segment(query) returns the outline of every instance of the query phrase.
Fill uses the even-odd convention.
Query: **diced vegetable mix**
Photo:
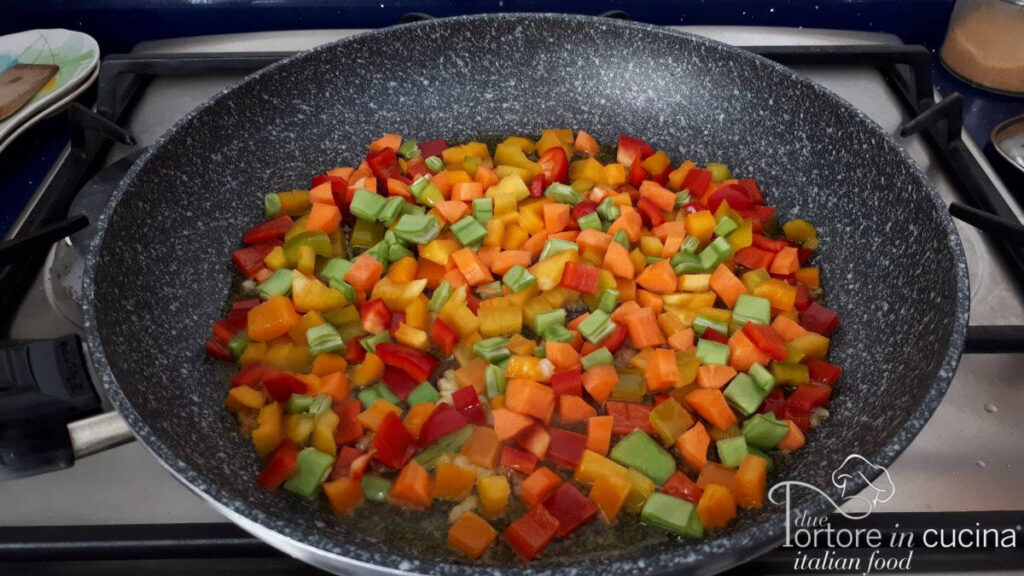
[[[216,322],[206,350],[214,357],[240,364],[225,402],[266,462],[256,483],[312,500],[322,491],[335,514],[345,514],[369,501],[425,511],[437,501],[453,501],[447,542],[470,559],[478,558],[500,539],[527,561],[594,518],[610,524],[623,514],[639,515],[641,522],[690,539],[727,525],[740,509],[761,507],[773,456],[798,450],[819,420],[842,369],[825,360],[839,316],[821,304],[819,269],[806,263],[820,242],[812,224],[794,219],[780,229],[755,180],[734,178],[726,165],[672,164],[667,154],[622,134],[613,158],[602,153],[593,137],[582,131],[546,130],[538,140],[512,136],[493,148],[479,141],[450,146],[443,140],[417,142],[391,133],[373,142],[360,166],[335,168],[313,179],[311,188],[266,195],[265,222],[247,231],[233,257],[254,296],[234,302],[226,317]],[[529,511],[515,519],[508,515],[513,497]]]

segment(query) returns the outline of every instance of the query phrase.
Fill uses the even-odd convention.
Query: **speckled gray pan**
[[[260,219],[263,194],[307,186],[311,175],[360,161],[368,141],[386,132],[453,140],[541,131],[552,126],[585,130],[610,143],[620,131],[643,138],[678,160],[724,161],[737,175],[756,177],[783,219],[802,217],[818,226],[823,244],[815,262],[822,267],[828,305],[840,312],[843,326],[833,341],[833,358],[845,371],[831,403],[832,416],[773,478],[797,479],[820,486],[839,499],[829,474],[851,452],[886,466],[912,441],[941,399],[956,368],[963,343],[968,310],[967,272],[960,242],[940,200],[903,149],[873,123],[832,94],[773,63],[719,43],[647,25],[591,18],[544,15],[502,15],[438,20],[377,31],[325,46],[259,72],[186,117],[136,165],[107,208],[89,263],[87,320],[90,347],[108,394],[143,443],[176,475],[245,527],[300,558],[337,571],[397,570],[445,574],[716,572],[773,547],[783,536],[783,508],[769,504],[700,542],[683,542],[624,518],[612,530],[593,522],[578,536],[554,544],[529,566],[515,561],[503,545],[477,564],[466,563],[446,548],[444,516],[365,506],[352,516],[335,518],[323,504],[306,505],[285,492],[269,493],[253,484],[259,461],[222,405],[229,366],[206,358],[203,349],[212,321],[222,314],[234,273],[229,258],[243,230]],[[798,509],[824,511],[820,498],[800,492],[794,502]]]

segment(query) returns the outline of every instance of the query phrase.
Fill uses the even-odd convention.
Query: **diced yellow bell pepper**
[[[685,226],[688,233],[698,238],[703,245],[709,242],[717,223],[713,214],[710,211],[704,210],[691,214],[687,214],[685,221]]]
[[[723,201],[715,212],[714,214],[716,222],[720,222],[723,217],[727,216],[735,222],[739,224],[742,220],[742,217],[734,210],[731,207],[727,201]]]
[[[680,319],[677,315],[669,312],[663,312],[657,316],[657,322],[662,331],[668,336],[686,329],[687,327]]]
[[[754,290],[754,295],[760,297],[768,299],[773,310],[776,309],[783,312],[794,311],[796,292],[796,288],[783,281],[777,279],[771,278],[759,284]]]
[[[333,257],[346,257],[346,241],[345,236],[340,228],[334,232],[333,232],[328,235],[331,243]]]
[[[502,214],[496,215],[494,219],[499,220],[507,227],[514,224],[518,225],[519,216],[517,211],[510,211]]]
[[[326,410],[317,419],[313,428],[310,440],[311,446],[320,451],[334,456],[337,452],[337,447],[334,437],[334,433],[340,421],[340,417],[332,410]]]
[[[647,267],[647,262],[646,255],[637,247],[632,250],[629,255],[635,270],[638,272],[642,270]]]
[[[499,175],[500,181],[486,190],[485,197],[495,197],[506,194],[510,194],[515,198],[516,202],[524,200],[529,197],[529,190],[522,175],[518,173],[511,173],[504,176]],[[498,213],[496,206],[494,214]]]
[[[316,279],[308,277],[298,270],[292,270],[292,278],[291,295],[296,311],[300,312],[329,310],[341,307],[348,303],[344,294],[337,290],[329,287]]]
[[[493,209],[495,216],[501,217],[503,215],[516,213],[516,209],[518,200],[516,196],[510,192],[502,192],[504,193],[497,194],[493,197],[494,203]]]
[[[474,332],[460,339],[455,348],[453,354],[460,367],[465,366],[477,358],[475,353],[472,348],[474,344],[483,338],[478,332]]]
[[[297,271],[305,275],[312,275],[315,269],[316,255],[314,248],[308,245],[302,245],[297,248],[295,267]]]
[[[505,476],[494,475],[480,477],[477,482],[477,491],[480,503],[480,515],[491,520],[503,514],[508,504],[511,488]]]
[[[517,224],[506,224],[504,236],[502,244],[502,248],[506,250],[519,250],[530,237],[529,233],[524,230]]]
[[[732,247],[734,252],[752,245],[753,239],[753,228],[752,223],[748,220],[744,220],[735,231],[729,234],[726,238],[729,243]]]
[[[813,225],[806,221],[801,219],[796,219],[790,221],[783,225],[783,231],[787,239],[800,245],[805,248],[814,249],[818,247],[818,237],[817,232]]]
[[[364,387],[381,378],[383,374],[385,367],[383,363],[378,356],[373,353],[367,353],[362,363],[358,364],[351,368],[352,372],[351,380],[354,386],[359,387]]]
[[[264,394],[259,390],[246,386],[237,386],[230,389],[224,404],[230,412],[239,412],[246,409],[260,409],[264,404]]]
[[[741,276],[741,280],[748,292],[754,292],[759,285],[771,278],[770,274],[763,268],[758,268],[758,269],[745,272]]]
[[[495,307],[483,308],[478,309],[479,331],[483,337],[489,337],[521,332],[522,326],[522,308],[515,306],[506,306],[499,308]]]
[[[574,473],[573,477],[576,481],[584,483],[591,483],[601,476],[614,476],[627,478],[627,469],[614,461],[590,450],[584,450],[581,460]]]
[[[532,176],[529,170],[514,166],[504,165],[500,165],[495,168],[495,175],[500,179],[510,176],[515,176],[524,181],[530,180]]]
[[[526,170],[530,179],[544,170],[539,164],[529,159],[521,147],[514,143],[502,143],[497,145],[493,158],[495,163],[499,168],[503,165],[510,166]]]
[[[486,235],[483,242],[485,246],[492,246],[501,247],[504,239],[505,231],[505,225],[503,221],[497,218],[493,218],[487,222],[486,229]]]
[[[537,284],[541,291],[550,290],[559,285],[566,262],[579,262],[579,255],[577,251],[573,250],[566,250],[539,262],[530,267],[529,271],[533,276],[537,278]]]
[[[421,293],[417,298],[413,300],[405,310],[405,323],[411,327],[423,330],[428,330],[430,322],[428,304],[428,299]]]
[[[604,174],[604,166],[598,161],[592,157],[575,161],[570,164],[570,180],[574,181],[581,180],[588,180],[594,183],[599,183],[603,182]]]
[[[308,214],[306,214],[296,219],[295,219],[292,226],[285,235],[285,239],[286,241],[299,234],[305,232],[308,221]]]
[[[437,264],[443,265],[447,265],[450,255],[463,247],[456,240],[448,238],[438,238],[423,246],[420,246],[419,251],[420,256]]]
[[[513,293],[510,292],[506,297],[510,305],[525,307],[526,302],[541,293],[535,282],[534,283],[525,289],[519,292]]]
[[[279,339],[268,344],[268,348],[262,359],[263,363],[280,369],[299,373],[308,372],[313,360],[312,356],[309,352],[308,346],[302,345],[296,345],[288,339]]]
[[[264,264],[270,269],[275,271],[288,265],[288,262],[282,246],[276,246],[267,255],[264,259]]]
[[[358,309],[353,305],[347,305],[342,307],[321,312],[321,314],[325,321],[337,327],[353,324],[361,324],[361,319]]]
[[[542,296],[536,296],[526,302],[523,306],[523,319],[526,324],[532,326],[536,315],[545,312],[552,310],[554,307]]]
[[[700,365],[700,360],[695,354],[695,350],[689,350],[684,352],[680,351],[676,352],[677,365],[680,375],[680,379],[673,385],[677,388],[690,385],[696,380]]]
[[[396,341],[407,346],[423,351],[429,350],[431,344],[426,332],[402,322],[399,326],[394,335]]]
[[[641,472],[633,468],[628,468],[625,478],[631,485],[631,489],[625,503],[628,510],[635,511],[641,510],[649,497],[653,494],[655,487],[654,482],[647,476]]]
[[[670,165],[671,161],[668,155],[665,151],[658,151],[641,162],[641,165],[650,175],[655,176],[662,174],[666,168]]]
[[[283,432],[282,425],[283,415],[281,405],[274,401],[262,407],[257,417],[258,426],[253,432],[251,437],[255,451],[262,456],[271,452],[283,440]]]
[[[693,162],[688,160],[684,162],[677,168],[671,172],[670,171],[668,182],[670,190],[680,190],[688,172],[697,165]]]
[[[545,228],[545,221],[535,211],[522,209],[518,211],[519,216],[518,221],[520,227],[530,234],[535,234]]]
[[[308,210],[310,206],[308,190],[296,190],[276,193],[281,205],[281,212],[288,215],[295,216],[302,214]],[[304,230],[305,226],[301,228]]]
[[[395,284],[389,277],[385,277],[375,284],[371,293],[371,300],[379,298],[383,299],[385,303],[392,310],[404,310],[410,306],[423,292],[426,287],[427,279],[423,278],[404,284]]]
[[[729,324],[732,320],[732,314],[731,310],[712,307],[704,307],[697,309],[697,314],[714,322],[725,324]]]
[[[543,131],[541,137],[536,144],[536,150],[539,155],[543,155],[547,150],[556,146],[561,146],[566,152],[567,158],[571,158],[573,153],[573,138],[572,131],[568,129],[551,129]]]
[[[713,307],[717,297],[714,292],[696,292],[694,293],[679,293],[663,295],[662,297],[666,307],[674,308],[691,309],[696,310],[702,308],[709,308]]]
[[[613,163],[604,166],[602,173],[602,180],[609,188],[615,188],[625,183],[627,179],[627,172],[624,165],[617,163]]]
[[[520,378],[532,380],[540,382],[549,382],[551,377],[550,373],[546,372],[541,363],[541,359],[534,356],[514,356],[510,358],[505,374],[509,378]]]
[[[537,346],[536,342],[527,338],[519,333],[517,333],[510,337],[507,347],[512,354],[523,356],[532,355]]]
[[[461,301],[452,296],[442,309],[439,315],[441,319],[457,332],[461,338],[479,330],[480,322],[476,315],[465,305],[465,290],[462,291],[463,296]]]
[[[284,428],[286,437],[299,445],[303,445],[307,443],[312,433],[315,422],[311,415],[302,413],[303,414],[284,414]]]
[[[709,290],[710,274],[684,274],[679,276],[679,282],[678,286],[680,291],[689,292],[705,292]]]
[[[554,308],[561,308],[580,300],[580,293],[574,290],[558,285],[540,295]]]
[[[243,366],[247,366],[255,363],[262,362],[268,348],[267,342],[249,342],[239,359],[239,363]]]
[[[533,152],[535,148],[535,144],[531,139],[520,136],[509,136],[501,143],[506,144],[512,144],[520,148],[525,154],[529,154]]]
[[[308,345],[306,333],[309,328],[326,323],[324,319],[316,310],[305,314],[300,318],[298,323],[288,332],[289,336],[296,345]]]
[[[490,160],[490,152],[485,143],[473,141],[457,146],[448,147],[442,153],[442,159],[444,163],[450,165],[463,163],[467,156],[474,156],[486,160]]]
[[[786,343],[787,355],[786,362],[801,362],[806,358],[825,359],[828,351],[830,342],[829,338],[814,332],[809,331],[795,339]]]
[[[663,246],[661,240],[654,236],[648,235],[642,235],[640,238],[640,243],[639,248],[644,255],[650,257],[661,257]]]

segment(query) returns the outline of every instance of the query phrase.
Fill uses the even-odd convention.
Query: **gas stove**
[[[965,355],[945,399],[920,435],[889,469],[898,495],[879,506],[874,522],[900,521],[921,527],[936,523],[970,527],[976,522],[1019,521],[1024,515],[1024,451],[1020,447],[1024,426],[1019,416],[1024,410],[1024,356],[1020,337],[1024,320],[1024,241],[957,222],[970,267],[972,352]],[[127,443],[76,462],[71,468],[0,484],[0,570],[8,561],[16,574],[59,563],[84,563],[106,573],[173,572],[196,568],[221,574],[256,566],[275,574],[309,572],[238,530],[199,498],[174,480],[138,443]],[[94,221],[114,186],[140,152],[189,111],[249,73],[288,54],[355,34],[361,30],[317,30],[194,37],[141,43],[128,55],[107,56],[101,69],[95,114],[82,107],[71,111],[76,122],[71,147],[65,151],[10,234],[37,229],[45,210],[61,202]],[[682,30],[754,50],[787,65],[845,98],[901,141],[946,202],[963,202],[1018,222],[1024,219],[1024,212],[968,137],[960,141],[955,97],[928,113],[951,122],[950,134],[928,114],[913,120],[919,100],[933,98],[928,54],[885,34],[828,30],[700,26]],[[88,244],[91,232],[87,226],[38,254],[41,264],[9,319],[9,339],[43,339],[81,332],[81,247]],[[959,572],[1007,567],[989,557],[937,551],[918,567]],[[773,553],[737,571],[753,573],[786,572],[786,556]],[[106,416],[103,424],[118,427],[117,416]],[[80,452],[100,447],[78,446]]]

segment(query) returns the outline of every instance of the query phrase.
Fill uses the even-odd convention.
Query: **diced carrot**
[[[703,423],[697,422],[679,437],[676,441],[676,448],[688,463],[698,470],[702,470],[708,462],[707,458],[707,454],[710,443],[710,438]]]
[[[491,525],[483,518],[471,511],[467,511],[461,515],[449,530],[447,540],[450,546],[458,549],[470,559],[477,559],[496,541],[497,533]]]
[[[587,419],[587,449],[603,456],[607,455],[610,445],[614,420],[613,416],[609,415],[602,416],[593,416]]]
[[[662,258],[669,258],[679,252],[685,237],[681,235],[670,235],[664,239],[663,243]]]
[[[574,144],[575,150],[591,156],[596,156],[599,151],[599,147],[595,139],[591,135],[584,131],[580,130],[577,134]]]
[[[650,393],[667,388],[671,386],[678,381],[681,377],[676,360],[675,353],[671,350],[661,348],[653,349],[653,354],[645,369],[645,373],[647,389]]]
[[[449,282],[454,289],[467,284],[467,279],[457,267],[446,271],[443,277],[443,280]],[[455,264],[451,260],[449,264]]]
[[[414,437],[418,437],[423,426],[436,407],[433,403],[427,402],[423,402],[410,407],[403,420],[403,424],[407,431]]]
[[[619,292],[621,301],[626,302],[630,302],[635,300],[636,288],[636,282],[630,278],[626,278],[616,277],[616,288]]]
[[[725,488],[731,491],[733,488],[733,481],[736,471],[730,468],[725,467],[718,463],[714,462],[708,462],[701,471],[696,482],[698,486],[704,489],[711,485],[716,484]]]
[[[542,251],[544,246],[549,236],[546,229],[542,229],[528,238],[522,245],[521,249],[530,253],[531,258],[538,258]],[[550,205],[549,203],[544,206]]]
[[[655,236],[664,242],[667,238],[672,236],[685,237],[686,233],[685,221],[675,221],[669,220],[652,229],[652,232]]]
[[[571,219],[570,208],[567,204],[557,203],[548,203],[543,206],[543,216],[545,228],[549,235],[563,231],[568,225]]]
[[[346,399],[350,393],[350,388],[347,377],[344,371],[338,371],[321,376],[321,386],[318,393],[329,396],[335,401],[341,401]]]
[[[450,198],[454,185],[458,182],[469,182],[469,177],[466,172],[459,170],[451,171],[447,170],[443,170],[431,176],[431,183],[441,191],[445,198]]]
[[[807,330],[803,328],[800,324],[793,319],[787,316],[779,315],[772,322],[771,326],[785,341],[792,341],[806,334]]]
[[[794,274],[795,279],[809,287],[814,288],[820,287],[820,273],[818,267],[801,267]]]
[[[580,356],[576,350],[568,343],[563,343],[551,341],[545,341],[545,357],[554,365],[556,372],[571,370],[582,367]]]
[[[678,278],[675,274],[668,259],[662,259],[644,269],[636,278],[637,284],[652,292],[659,294],[668,294],[676,291],[678,284]]]
[[[710,280],[710,287],[726,304],[730,309],[734,307],[739,296],[747,291],[741,280],[734,275],[727,266],[720,264],[712,274]]]
[[[253,340],[260,342],[265,342],[286,334],[299,322],[300,316],[296,311],[290,298],[283,296],[275,296],[249,310],[247,314],[247,335]]]
[[[638,290],[636,296],[636,301],[639,306],[653,310],[656,315],[661,314],[664,307],[664,300],[658,295],[652,292],[645,290]]]
[[[630,207],[623,206],[619,217],[612,223],[607,232],[613,236],[620,230],[624,230],[631,243],[636,243],[641,235],[643,224],[640,214]]]
[[[794,247],[786,247],[777,253],[771,264],[769,271],[772,274],[784,276],[794,274],[799,268],[798,250]]]
[[[528,428],[533,425],[534,421],[531,417],[514,412],[506,408],[500,408],[493,410],[492,414],[494,422],[494,429],[500,441],[505,441],[513,439]]]
[[[596,416],[596,411],[594,407],[581,397],[573,395],[562,395],[558,397],[558,404],[559,418],[562,424],[573,424],[581,422],[591,417]]]
[[[332,481],[325,482],[322,486],[324,492],[334,513],[339,515],[344,514],[352,510],[358,506],[362,500],[364,495],[360,481],[350,477],[344,476]]]
[[[697,512],[705,529],[725,528],[736,515],[736,504],[730,489],[717,484],[712,484],[703,490],[697,506]]]
[[[654,311],[648,308],[641,308],[622,317],[622,321],[627,327],[633,347],[639,349],[664,345],[665,341],[663,333],[658,325]]]
[[[506,384],[505,407],[510,410],[522,414],[532,416],[546,423],[550,422],[556,403],[555,395],[551,388],[534,381],[520,378],[513,378]]]
[[[611,242],[608,246],[605,252],[602,266],[618,278],[633,279],[635,270],[629,255],[629,251],[624,247],[616,242]]]
[[[492,468],[498,463],[501,447],[500,441],[494,429],[484,426],[476,426],[471,436],[460,449],[460,454],[468,459],[472,464],[485,468]]]
[[[382,264],[373,256],[366,252],[355,259],[352,265],[346,273],[343,279],[357,290],[369,292],[380,279],[383,268]]]
[[[314,360],[311,374],[319,376],[325,376],[334,372],[343,371],[347,369],[348,364],[344,357],[337,354],[325,353],[317,356]]]
[[[495,172],[491,169],[485,166],[479,166],[474,177],[474,181],[480,183],[485,191],[492,186],[496,185],[499,181]]]
[[[464,202],[469,202],[475,199],[483,198],[484,186],[479,182],[473,182],[460,182],[455,184],[452,189],[452,200],[456,200]]]
[[[417,279],[427,279],[427,287],[433,289],[438,287],[443,279],[446,272],[447,272],[444,266],[423,258],[418,261],[416,276]]]
[[[762,507],[766,488],[766,461],[762,458],[753,454],[748,454],[741,463],[733,479],[732,492],[739,506],[746,509]]]
[[[610,365],[598,365],[592,367],[584,372],[582,376],[583,386],[593,399],[599,404],[603,404],[608,398],[615,387],[618,383],[618,375],[614,367]]]
[[[626,501],[632,489],[632,483],[626,478],[613,475],[602,475],[596,479],[588,496],[597,506],[603,521],[610,524],[615,521],[617,515]]]
[[[770,361],[770,357],[756,346],[742,330],[737,330],[729,339],[728,343],[730,350],[729,365],[739,371],[748,371],[755,364],[767,365]]]
[[[402,409],[384,398],[382,398],[377,400],[368,408],[359,414],[357,418],[358,422],[366,428],[375,431],[379,428],[385,416],[389,411],[401,416]]]
[[[562,484],[563,480],[553,471],[549,468],[545,467],[539,467],[526,478],[522,484],[522,500],[531,508],[541,503]]]
[[[351,179],[351,176],[355,170],[351,167],[338,167],[327,171],[327,175],[331,176],[340,177],[347,181]]]
[[[496,257],[501,253],[501,249],[499,246],[489,245],[478,247],[477,251],[477,255],[484,267],[489,270],[493,270],[492,265]]]
[[[701,388],[688,393],[685,398],[686,404],[692,408],[705,420],[715,427],[724,430],[736,423],[736,417],[719,388]]]
[[[325,204],[333,206],[335,203],[332,191],[332,185],[330,181],[326,181],[310,189],[309,194],[309,201],[314,204],[319,203]]]
[[[685,352],[694,348],[694,341],[695,335],[693,329],[687,328],[673,334],[668,338],[668,342],[671,347],[676,350]]]
[[[432,499],[459,501],[463,500],[472,490],[476,482],[477,476],[475,470],[448,463],[439,463],[436,468],[431,494]]]
[[[393,483],[388,496],[389,503],[397,506],[421,509],[428,509],[432,507],[431,486],[430,475],[424,467],[415,460],[410,460],[401,470]]]
[[[713,389],[721,389],[737,374],[736,370],[730,366],[715,364],[706,364],[699,367],[696,380],[698,385],[702,388]]]
[[[463,275],[470,286],[476,286],[493,281],[493,277],[490,272],[483,264],[475,252],[468,248],[463,248],[451,254],[451,258],[455,263],[459,270]]]
[[[567,323],[567,328],[574,330],[577,330],[579,325],[589,317],[590,313],[583,313]]]
[[[468,207],[466,203],[458,200],[449,200],[447,201],[439,201],[434,204],[434,208],[438,210],[446,222],[450,223],[454,223],[460,220],[468,211]]]
[[[464,388],[468,386],[472,386],[476,389],[478,393],[484,391],[484,387],[485,373],[488,366],[488,362],[482,358],[477,357],[463,366],[454,371],[454,379],[459,388]]]
[[[525,250],[502,250],[495,255],[491,263],[490,268],[494,274],[503,275],[516,265],[520,265],[527,269],[530,266],[532,259],[531,253]]]
[[[397,152],[400,148],[402,139],[401,135],[392,133],[388,133],[370,144],[369,149],[374,152],[389,148]]]
[[[805,443],[805,435],[798,425],[793,420],[784,420],[788,426],[788,430],[786,436],[777,444],[777,449],[783,452],[792,452],[802,447]]]
[[[640,196],[647,198],[663,211],[670,211],[674,209],[676,199],[676,195],[666,188],[651,180],[644,180],[639,189]]]
[[[592,250],[596,253],[604,255],[608,247],[611,243],[612,239],[611,235],[593,228],[590,228],[580,231],[576,241],[581,250]]]
[[[611,313],[611,317],[612,321],[621,323],[624,321],[624,317],[641,309],[641,305],[632,298],[631,300],[623,302],[616,310]]]
[[[409,185],[402,181],[394,178],[387,178],[386,184],[388,193],[393,196],[400,196],[406,198],[412,198],[411,193],[409,189]]]
[[[411,256],[407,256],[398,260],[390,265],[386,275],[391,281],[397,284],[405,284],[411,282],[416,278],[418,265],[417,259]]]

